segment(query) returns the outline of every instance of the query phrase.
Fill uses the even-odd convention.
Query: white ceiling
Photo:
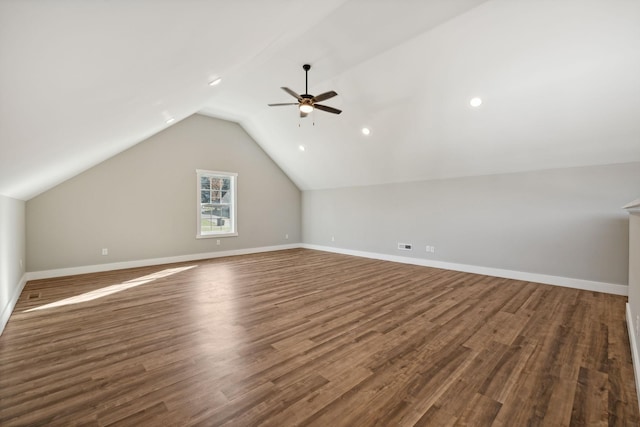
[[[640,161],[640,0],[239,0],[87,1],[55,0],[0,0],[0,194],[26,200],[168,127],[167,118],[181,119],[198,112],[239,122],[302,190],[635,161]],[[313,64],[308,78],[311,95],[334,89],[340,95],[323,103],[344,110],[339,116],[317,111],[301,120],[295,107],[270,107],[266,104],[294,100],[279,88],[283,85],[304,93],[303,63]],[[484,99],[479,109],[468,105],[474,95]],[[211,88],[207,83],[220,75],[222,84]],[[367,138],[359,131],[364,125],[372,130]]]

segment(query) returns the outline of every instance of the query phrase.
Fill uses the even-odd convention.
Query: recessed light
[[[371,132],[369,128],[365,127],[363,127],[362,130],[361,129],[363,135],[370,135]]]
[[[210,87],[211,86],[215,86],[218,85],[221,81],[223,79],[219,78],[217,78],[209,82]]]
[[[481,105],[482,103],[482,102],[481,98],[477,97],[473,97],[469,102],[472,107],[477,107]]]
[[[303,145],[299,145],[299,147],[298,147],[300,151],[305,151],[305,147]]]
[[[171,117],[170,117],[166,119],[166,123],[169,124],[175,121],[175,118]]]

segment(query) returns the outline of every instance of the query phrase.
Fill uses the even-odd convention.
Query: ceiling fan
[[[335,114],[340,114],[342,111],[338,109],[317,103],[331,98],[337,96],[337,92],[333,91],[326,92],[316,96],[308,94],[308,72],[311,67],[308,63],[302,66],[305,71],[305,93],[301,95],[286,87],[280,87],[286,92],[297,99],[298,103],[285,103],[267,104],[270,106],[278,106],[297,105],[300,112],[300,117],[305,117],[315,109],[324,111]]]

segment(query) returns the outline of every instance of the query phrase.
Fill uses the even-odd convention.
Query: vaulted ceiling
[[[26,200],[197,112],[239,122],[302,190],[478,175],[573,166],[640,161],[640,6],[639,0],[339,0],[143,1],[0,0],[0,194]],[[339,116],[316,110],[302,120],[295,107],[270,107],[266,104],[294,101],[280,86],[304,93],[303,63],[310,63],[309,91],[312,95],[334,89],[339,95],[323,103],[344,110]],[[468,105],[473,96],[483,99],[479,108]],[[223,82],[213,87],[208,83],[220,76]],[[368,137],[360,133],[363,126],[372,130]]]

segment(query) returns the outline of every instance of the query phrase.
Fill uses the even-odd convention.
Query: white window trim
[[[196,169],[196,176],[197,180],[196,191],[196,218],[197,230],[196,239],[231,237],[238,236],[237,211],[237,180],[238,174],[231,172],[216,171]],[[230,190],[232,199],[231,208],[232,232],[224,233],[212,233],[202,234],[201,229],[201,177],[204,175],[216,175],[233,177]]]

